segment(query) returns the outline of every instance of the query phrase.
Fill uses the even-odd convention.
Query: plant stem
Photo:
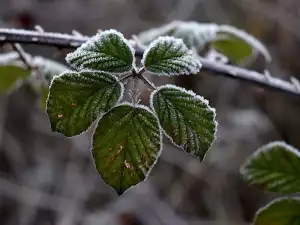
[[[266,76],[265,74],[230,65],[220,63],[203,58],[199,56],[199,59],[202,64],[202,71],[211,72],[216,75],[228,77],[230,78],[244,81],[258,85],[262,87],[271,89],[276,91],[283,92],[295,96],[300,97],[300,90],[299,86],[295,85],[298,82],[291,82],[280,79],[273,76]],[[48,46],[52,46],[60,48],[77,48],[83,43],[88,40],[89,37],[75,35],[55,33],[33,31],[13,29],[0,29],[0,43],[16,43],[31,44]],[[136,56],[142,57],[143,51],[141,50],[137,49]],[[144,77],[140,78],[144,81]]]

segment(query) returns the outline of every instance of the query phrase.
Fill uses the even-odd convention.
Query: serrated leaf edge
[[[181,149],[184,150],[183,146],[178,145],[173,141],[172,137],[168,135],[161,125],[157,115],[153,104],[153,100],[154,94],[158,92],[160,90],[166,88],[173,88],[191,95],[196,98],[200,100],[202,102],[207,106],[209,110],[211,110],[214,115],[213,118],[213,120],[215,124],[214,138],[211,143],[209,147],[207,152],[205,154],[202,161],[204,161],[206,157],[208,152],[216,139],[216,136],[218,127],[218,123],[216,119],[216,112],[215,108],[211,107],[208,100],[192,91],[193,90],[188,90],[184,88],[175,85],[169,84],[165,84],[167,85],[164,85],[157,87],[157,89],[150,94],[150,107],[156,116],[158,120],[160,126],[164,135],[170,140],[172,144]],[[188,152],[184,151],[183,152],[194,157],[194,155]]]
[[[143,54],[141,62],[145,68],[148,72],[160,75],[171,76],[178,75],[184,75],[197,74],[201,70],[202,66],[201,62],[197,59],[197,55],[193,51],[189,49],[183,41],[182,39],[173,37],[174,36],[160,36],[149,44],[149,45],[145,50]],[[184,55],[186,56],[190,56],[196,58],[193,60],[197,63],[197,67],[196,70],[191,71],[191,73],[183,72],[185,73],[167,73],[161,72],[160,74],[149,71],[145,65],[145,61],[148,54],[150,50],[158,45],[161,41],[165,41],[166,40],[171,41],[183,46],[184,46],[184,50],[185,50],[188,52]]]
[[[150,113],[156,118],[158,127],[159,128],[160,144],[160,149],[159,149],[155,160],[149,169],[146,175],[145,176],[144,180],[143,180],[136,184],[126,189],[122,194],[123,195],[130,189],[135,187],[146,180],[160,157],[163,150],[163,140],[162,129],[159,122],[158,118],[155,112],[154,112],[148,107],[144,105],[138,104],[133,104],[129,102],[124,101],[115,105],[112,109],[102,115],[97,119],[97,123],[96,127],[97,127],[100,120],[107,114],[112,110],[117,107],[125,105],[126,106],[131,106],[135,108],[141,108],[146,110]],[[96,129],[93,130],[91,141],[91,151],[93,148],[93,137],[95,133]],[[96,164],[94,159],[92,160],[95,168],[96,168]],[[111,187],[113,189],[105,180],[103,180],[107,186]],[[101,176],[97,171],[97,173],[101,178]]]
[[[300,158],[300,152],[295,148],[282,141],[274,141],[262,146],[263,147],[258,148],[253,154],[248,157],[246,161],[242,166],[240,170],[241,175],[247,179],[247,166],[249,166],[253,160],[254,159],[258,157],[259,157],[260,154],[264,152],[268,152],[273,150],[273,147],[281,147],[286,151],[288,151],[294,154],[295,154],[295,156]]]
[[[126,39],[122,33],[114,29],[109,29],[98,33],[85,42],[79,47],[74,51],[67,54],[65,58],[66,62],[71,66],[74,68],[73,65],[69,60],[72,56],[74,54],[82,48],[84,48],[100,39],[100,37],[110,34],[114,34],[120,37],[123,42],[128,46],[132,54],[133,61],[132,62],[132,68],[135,68],[136,62],[135,54],[135,50],[129,40]],[[113,72],[109,72],[109,74],[116,75],[116,74],[121,75],[123,75],[129,72],[129,71],[121,73]],[[79,69],[82,70],[85,68],[81,66],[77,68]],[[99,70],[97,71],[105,72],[107,71],[104,71]]]
[[[262,207],[256,212],[253,222],[254,225],[255,223],[255,222],[260,214],[266,210],[274,204],[284,201],[289,200],[294,200],[299,201],[300,204],[300,197],[295,196],[293,197],[281,197],[277,198],[274,200],[270,202],[266,205]]]
[[[50,91],[53,83],[55,79],[68,73],[76,73],[80,74],[82,72],[93,72],[106,74],[110,76],[112,76],[113,79],[115,79],[116,83],[120,84],[121,89],[121,93],[119,98],[116,103],[116,104],[112,109],[117,106],[122,99],[123,99],[125,90],[124,85],[122,82],[118,82],[118,78],[114,75],[103,71],[93,70],[85,70],[77,71],[71,70],[67,70],[62,73],[53,77],[49,86],[48,96],[47,97],[45,111],[47,114],[48,106],[48,100],[50,95]],[[76,135],[72,136],[66,136],[64,135],[65,138],[67,138],[71,139],[80,135],[84,133],[92,127],[95,122],[98,124],[99,119],[103,117],[107,112],[102,115],[101,115],[93,121],[89,127],[84,131]],[[49,121],[50,123],[50,119],[49,117]],[[109,109],[108,113],[110,111]],[[58,133],[62,134],[59,132],[58,132]],[[94,135],[94,130],[93,133]],[[56,130],[55,132],[57,132]]]

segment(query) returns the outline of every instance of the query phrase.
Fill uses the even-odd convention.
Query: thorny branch
[[[291,82],[287,81],[265,74],[260,73],[242,68],[213,61],[205,58],[199,57],[199,59],[202,64],[202,71],[212,72],[213,74],[241,80],[249,82],[260,86],[300,97],[300,85],[298,80],[294,78],[291,78]],[[90,38],[86,36],[76,35],[46,32],[33,31],[16,29],[0,29],[0,44],[7,43],[15,43],[32,44],[48,46],[52,46],[56,47],[60,49],[65,48],[77,48],[82,44]],[[142,50],[137,49],[136,56],[142,56]]]

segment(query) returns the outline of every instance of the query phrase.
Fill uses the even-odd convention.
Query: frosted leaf
[[[175,21],[171,23],[157,28],[153,28],[147,31],[142,32],[137,36],[140,42],[145,45],[149,45],[152,41],[161,36],[171,36],[182,39],[188,48],[198,50],[203,49],[204,46],[208,44],[213,44],[219,50],[227,56],[231,58],[233,57],[232,61],[238,62],[250,56],[254,53],[259,53],[263,55],[268,62],[271,61],[271,56],[269,52],[263,44],[253,36],[241,30],[231,26],[225,25],[219,25],[211,23],[200,23],[193,21],[189,21],[185,22],[181,21]]]
[[[147,70],[158,75],[176,75],[195,74],[199,72],[201,67],[201,64],[196,57],[192,51],[188,49],[181,39],[177,39],[173,37],[160,37],[152,42],[149,46],[144,52],[142,62]]]
[[[88,129],[88,128],[95,120],[113,107],[119,102],[123,95],[123,85],[117,82],[117,79],[112,75],[103,72],[91,71],[84,71],[80,72],[68,71],[54,78],[51,83],[49,96],[47,102],[47,112],[50,119],[52,130],[62,133],[68,137],[77,135]]]
[[[127,189],[132,186],[137,184],[143,180],[156,161],[160,153],[162,146],[162,136],[157,118],[154,115],[147,107],[140,105],[133,106],[127,103],[123,103],[113,109],[103,116],[100,120],[93,136],[92,151],[96,167],[102,178],[106,183],[114,188],[118,194],[122,194]]]
[[[69,68],[64,65],[55,61],[48,59],[45,58],[40,56],[37,56],[33,58],[32,61],[33,66],[37,67],[39,70],[41,72],[48,83],[49,84],[50,84],[53,77],[58,75],[62,73],[67,70]]]
[[[266,47],[257,39],[255,37],[244,31],[231,26],[225,25],[220,25],[218,31],[218,36],[226,34],[229,34],[244,41],[245,42],[253,49],[261,54],[265,57],[266,61],[270,62],[271,60],[272,59],[270,54]],[[227,36],[227,39],[229,40],[232,38],[229,36]]]
[[[285,197],[283,198],[278,198],[274,200],[266,206],[260,209],[257,213],[254,220],[254,225],[268,225],[266,224],[275,225],[299,225],[300,223],[300,198],[298,197]]]
[[[215,24],[201,24],[196,22],[190,21],[192,22],[188,22],[184,23],[177,27],[173,34],[174,37],[183,39],[184,43],[186,44],[188,48],[192,49],[193,48],[197,49],[197,50],[202,48],[203,46],[212,41],[216,39],[216,35],[218,28],[219,27]]]
[[[161,27],[153,28],[150,29],[146,31],[141,32],[137,37],[140,42],[145,45],[149,45],[150,43],[156,39],[161,36],[173,36],[174,31],[184,22],[178,21],[174,21]]]
[[[241,169],[241,172],[245,180],[249,183],[260,187],[267,191],[274,192],[283,193],[281,194],[300,192],[300,154],[298,150],[282,142],[274,142],[260,148],[250,157],[248,159]]]
[[[165,133],[173,142],[173,143],[182,148],[187,152],[197,156],[201,161],[209,149],[215,137],[217,127],[217,123],[215,120],[215,110],[209,106],[208,101],[192,92],[173,85],[165,85],[160,87],[151,94],[150,103],[152,108],[157,115],[160,123]]]
[[[145,45],[148,45],[154,40],[161,36],[171,36],[182,39],[188,48],[194,48],[199,49],[211,41],[216,40],[216,34],[218,29],[218,25],[214,24],[205,24],[199,23],[192,21],[185,22],[181,21],[175,21],[160,27],[151,29],[147,31],[140,33],[138,37],[141,43]]]
[[[128,40],[126,40],[122,34],[114,30],[107,30],[99,33],[86,42],[74,52],[68,54],[65,60],[69,63],[74,67],[78,69],[88,69],[101,71],[108,72],[115,74],[123,74],[132,70],[135,62],[134,51]]]

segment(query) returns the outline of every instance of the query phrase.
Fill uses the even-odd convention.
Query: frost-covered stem
[[[249,82],[253,83],[257,85],[286,93],[300,97],[300,91],[295,84],[272,76],[268,76],[268,77],[264,74],[238,67],[230,65],[223,64],[216,62],[200,57],[198,58],[202,64],[202,71],[212,72],[216,75],[221,75],[235,79],[243,80]]]
[[[202,64],[202,71],[206,71],[211,72],[216,75],[219,75],[231,78],[245,81],[259,85],[263,87],[268,88],[286,93],[300,97],[300,89],[293,83],[276,78],[273,76],[266,78],[265,74],[260,73],[234,66],[224,64],[216,62],[200,57],[199,59]],[[83,37],[76,35],[65,34],[44,32],[32,31],[13,29],[0,29],[0,43],[15,43],[34,44],[39,45],[54,46],[60,48],[77,48],[83,43],[88,40],[89,37]],[[143,52],[141,49],[136,49],[136,56],[142,56]]]
[[[131,93],[131,96],[133,105],[136,106],[137,103],[138,105],[139,101],[139,96],[140,94],[137,87],[137,79],[138,78],[134,77],[133,82],[133,86],[131,90],[130,89]]]

